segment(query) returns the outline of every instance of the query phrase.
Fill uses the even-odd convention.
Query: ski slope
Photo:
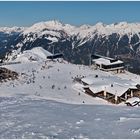
[[[15,64],[2,66],[12,70],[18,72],[20,75],[18,80],[13,81],[9,81],[1,84],[1,88],[2,92],[0,96],[12,96],[22,94],[33,97],[46,99],[58,101],[71,104],[104,104],[109,105],[111,104],[102,99],[97,97],[95,98],[88,96],[90,95],[85,94],[81,84],[73,80],[76,78],[79,77],[86,77],[85,79],[92,80],[95,75],[100,75],[101,79],[103,77],[109,78],[110,82],[115,80],[118,83],[123,84],[123,82],[127,81],[127,83],[140,83],[140,76],[127,72],[120,74],[116,74],[93,69],[92,67],[81,65],[72,64],[67,62],[62,59],[48,60],[45,58],[49,55],[53,55],[42,48],[38,47],[37,47],[30,50],[28,50],[18,55],[16,59],[13,61],[18,61],[22,62],[19,64]],[[35,58],[37,58],[33,60],[30,60],[30,57]],[[24,55],[24,60],[23,58]]]
[[[113,105],[102,99],[98,98],[94,98],[90,96],[85,94],[83,90],[82,85],[74,81],[74,77],[87,77],[95,75],[111,76],[115,73],[110,73],[98,70],[95,70],[91,67],[82,65],[78,65],[72,64],[67,62],[62,59],[52,60],[47,60],[46,57],[48,53],[41,49],[37,48],[36,47],[37,51],[32,51],[28,52],[28,57],[25,56],[24,53],[19,55],[14,61],[20,60],[22,63],[2,66],[15,71],[19,73],[20,75],[19,79],[14,81],[9,81],[4,83],[0,83],[1,92],[0,93],[0,138],[39,138],[50,138],[57,138],[61,139],[66,138],[70,139],[71,138],[108,138],[140,138],[140,112],[139,107],[127,107],[122,104],[120,105]],[[140,83],[140,77],[136,75],[127,72],[116,76],[126,79],[130,79]],[[22,55],[28,60],[29,60],[30,56],[36,56],[37,61],[26,61],[22,61]],[[42,57],[42,53],[46,56]]]
[[[11,81],[1,84],[1,88],[3,92],[1,95],[8,95],[13,96],[21,93],[30,96],[34,96],[38,98],[49,99],[50,99],[67,103],[78,104],[83,104],[83,102],[87,104],[108,104],[107,102],[101,99],[97,98],[94,99],[84,93],[80,87],[74,82],[73,83],[73,78],[77,76],[78,75],[83,75],[92,74],[92,70],[87,68],[86,66],[79,66],[71,64],[69,64],[65,61],[61,63],[56,61],[52,62],[53,61],[48,61],[46,66],[47,67],[43,68],[41,67],[45,65],[45,62],[34,62],[17,64],[13,65],[9,65],[5,66],[5,67],[18,72],[21,73],[21,72],[26,74],[28,76],[21,76],[19,80],[15,81]],[[53,87],[54,84],[54,89]]]

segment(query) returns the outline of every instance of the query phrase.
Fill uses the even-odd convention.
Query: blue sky
[[[0,1],[0,26],[29,26],[37,22],[43,21],[52,20],[54,19],[59,20],[64,23],[68,23],[73,25],[92,24],[90,25],[95,24],[98,22],[102,22],[106,24],[108,24],[122,21],[133,22],[140,22],[140,1],[134,2],[124,2],[120,1],[116,2],[105,2],[97,1],[99,2],[91,1],[87,2],[73,1],[70,2],[66,1],[59,2],[47,1],[41,1],[43,2],[37,1],[30,1],[32,2],[27,1],[21,2],[22,1],[14,2],[4,2]]]

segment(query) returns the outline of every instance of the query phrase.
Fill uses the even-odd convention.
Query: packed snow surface
[[[109,106],[101,105],[74,105],[61,103],[53,101],[28,98],[23,97],[23,95],[12,97],[1,97],[0,100],[0,138],[29,138],[27,139],[34,138],[38,138],[36,139],[45,138],[43,139],[50,138],[48,139],[54,138],[58,139],[69,138],[67,139],[76,138],[82,139],[85,138],[100,138],[104,139],[105,138],[109,139],[112,138],[131,139],[140,138],[140,108],[124,107]]]

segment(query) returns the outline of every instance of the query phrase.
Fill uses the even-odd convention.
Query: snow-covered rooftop
[[[97,59],[92,60],[95,62],[95,63],[101,65],[99,64],[108,65],[121,64],[124,62],[120,60],[117,60],[113,62],[110,61],[110,60],[103,58],[99,58]]]
[[[102,84],[111,84],[115,83],[126,86],[131,86],[129,85],[133,86],[138,84],[132,80],[127,79],[123,79],[117,76],[111,75],[110,75],[106,73],[106,75],[104,74],[100,74],[100,72],[97,78],[96,75],[91,75],[82,79],[82,81],[90,85],[94,85],[92,84],[97,85],[99,85],[99,83]]]
[[[83,82],[88,84],[90,89],[91,90],[95,93],[102,92],[100,91],[105,91],[106,89],[106,92],[119,96],[120,96],[124,93],[129,89],[137,89],[136,87],[137,83],[131,80],[123,79],[116,76],[106,75],[108,76],[102,75],[98,75],[98,77],[97,77],[94,75],[93,75],[82,79]]]
[[[112,88],[111,85],[102,85],[98,86],[96,85],[92,85],[89,87],[92,92],[97,93],[102,92],[100,91],[105,91],[114,95],[119,96],[123,95],[129,88],[129,87],[122,86],[117,84],[114,84]]]
[[[140,98],[136,97],[135,97],[128,99],[127,102],[131,103],[131,104],[135,102],[135,101],[140,102]]]

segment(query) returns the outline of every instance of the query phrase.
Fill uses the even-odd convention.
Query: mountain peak
[[[32,28],[33,27],[39,28],[43,27],[46,28],[44,27],[49,27],[56,26],[54,27],[59,26],[63,26],[63,24],[57,20],[52,20],[48,21],[44,21],[33,24]]]
[[[81,25],[80,28],[81,29],[89,29],[91,26],[87,24],[83,24],[85,25]]]
[[[94,26],[101,27],[105,27],[107,25],[103,24],[105,23],[99,22]]]
[[[45,21],[46,25],[57,26],[63,26],[63,22],[62,24],[59,20],[51,20],[46,22]]]

